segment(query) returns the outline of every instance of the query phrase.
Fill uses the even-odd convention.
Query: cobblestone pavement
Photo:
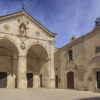
[[[58,89],[47,89],[42,88],[38,89],[0,89],[0,100],[100,100],[100,93],[92,92],[78,91],[74,90]]]

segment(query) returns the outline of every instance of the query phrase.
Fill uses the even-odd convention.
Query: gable
[[[43,38],[47,38],[47,37],[52,39],[53,38],[54,38],[56,34],[55,34],[51,32],[46,28],[42,25],[36,20],[33,18],[28,14],[24,11],[20,11],[22,12],[19,12],[12,14],[0,17],[0,32],[8,32],[9,33],[18,35],[19,34],[19,30],[20,24],[24,23],[26,27],[26,32],[27,36],[32,37],[41,37],[42,35]]]

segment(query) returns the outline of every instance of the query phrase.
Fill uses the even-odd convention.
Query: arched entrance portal
[[[48,74],[49,71],[47,70],[49,70],[48,65],[48,56],[47,52],[44,47],[43,47],[40,45],[36,44],[34,45],[28,50],[27,57],[27,75],[28,75],[29,72],[31,75],[30,77],[27,76],[27,83],[27,87],[32,87],[36,88],[41,87],[46,87],[48,83],[47,84],[48,80],[47,81],[48,77],[49,72]],[[29,85],[30,83],[31,85],[32,86]]]
[[[15,80],[17,72],[16,73],[17,68],[16,64],[17,66],[17,60],[18,52],[17,48],[11,41],[6,39],[2,39],[1,41],[0,39],[0,88],[6,88],[6,87],[10,88],[14,88],[15,86]]]
[[[72,72],[68,72],[67,75],[67,88],[72,89],[74,89],[74,73]]]

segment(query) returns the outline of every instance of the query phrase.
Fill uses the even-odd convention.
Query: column
[[[15,80],[17,72],[17,54],[14,54],[13,59],[13,86],[11,87],[15,88]]]
[[[50,55],[49,54],[50,58],[49,56],[50,60],[49,61],[50,65],[49,63],[50,66],[49,71],[50,71],[49,78],[50,79],[49,84],[49,88],[55,88],[55,79],[54,66],[54,42],[52,41],[49,43],[51,44]]]
[[[19,56],[18,60],[18,64],[17,75],[17,87],[20,88],[27,88],[27,80],[26,76],[27,62],[27,57],[25,56]]]
[[[33,88],[39,88],[39,75],[38,74],[34,74],[33,77]]]
[[[49,88],[55,88],[55,79],[54,66],[54,55],[52,55],[50,61],[50,79]]]
[[[10,71],[9,73],[8,71],[7,76],[7,88],[13,88],[13,77]]]

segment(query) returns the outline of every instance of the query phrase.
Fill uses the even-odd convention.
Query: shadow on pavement
[[[79,100],[100,100],[100,97],[90,97],[92,98],[88,98],[78,99]]]

